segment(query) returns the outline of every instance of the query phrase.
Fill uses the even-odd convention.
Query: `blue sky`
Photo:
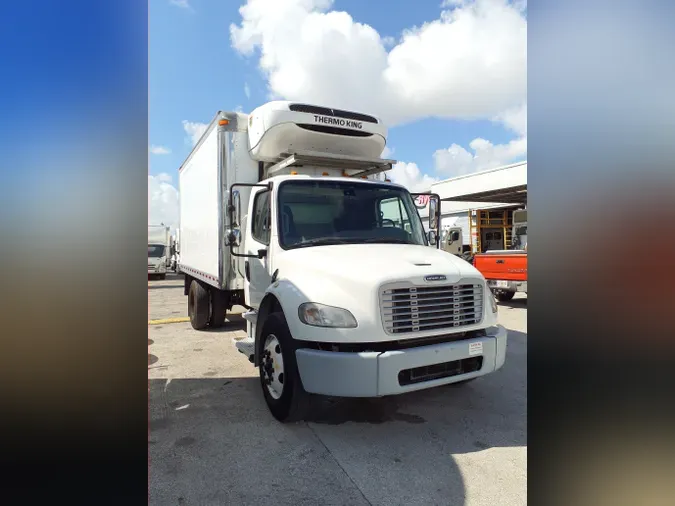
[[[251,54],[245,55],[232,46],[230,24],[241,25],[243,17],[238,10],[247,0],[149,0],[149,145],[164,147],[168,154],[150,154],[150,176],[162,175],[163,183],[177,185],[177,169],[193,147],[182,122],[208,123],[217,110],[234,110],[240,106],[245,113],[270,99],[270,76],[291,63],[283,63],[264,73],[260,68],[260,51],[271,49],[279,60],[287,62],[294,57],[271,45],[258,44]],[[502,149],[505,153],[483,157],[487,165],[466,158],[474,152],[469,145],[474,139],[481,138],[496,146],[503,146],[527,135],[493,119],[501,107],[518,107],[525,103],[524,77],[505,76],[504,69],[489,75],[491,68],[510,57],[509,53],[491,54],[510,42],[504,38],[514,38],[513,47],[523,49],[513,65],[503,62],[503,68],[517,67],[525,59],[522,26],[510,11],[503,14],[505,22],[499,25],[505,0],[477,0],[477,4],[487,5],[488,17],[474,10],[475,19],[453,35],[449,24],[437,25],[438,30],[445,30],[458,51],[467,51],[466,47],[479,46],[487,48],[479,53],[456,56],[456,62],[444,61],[444,55],[453,54],[453,47],[440,48],[429,45],[420,49],[406,49],[408,62],[397,67],[408,73],[411,64],[429,67],[400,79],[412,83],[414,102],[434,77],[421,77],[422,83],[413,82],[420,74],[438,75],[437,69],[458,67],[457,72],[468,79],[474,71],[471,62],[476,61],[476,102],[488,102],[501,93],[505,98],[496,101],[492,111],[486,104],[472,120],[453,116],[453,111],[462,109],[461,105],[451,104],[452,94],[467,96],[466,85],[450,79],[447,86],[447,112],[444,118],[429,117],[429,108],[421,104],[419,115],[413,107],[406,107],[407,122],[391,127],[387,146],[394,150],[390,157],[415,166],[421,174],[403,174],[403,165],[399,176],[414,185],[425,174],[434,179],[440,179],[525,158],[522,147]],[[400,42],[403,32],[440,20],[441,13],[454,7],[468,11],[456,11],[466,19],[474,2],[441,7],[441,0],[394,1],[390,0],[335,0],[332,4],[326,0],[276,0],[290,4],[301,2],[317,5],[316,12],[345,11],[357,23],[371,26],[386,41],[385,50],[389,51]],[[329,92],[326,99],[339,106],[345,103],[368,103],[367,95],[380,92],[372,89],[371,80],[362,82],[364,97],[343,97]],[[456,144],[466,150],[459,158],[453,154],[445,166],[433,154]],[[486,34],[494,24],[505,27],[500,39],[485,42]],[[262,14],[251,19],[266,30],[265,0],[248,0],[262,5]],[[476,18],[486,26],[476,28],[476,35],[467,32],[466,26],[476,26]],[[442,81],[436,90],[428,92],[437,98],[444,89]],[[297,15],[283,25],[302,24]],[[312,90],[308,102],[315,96],[324,96],[321,90]],[[337,65],[356,64],[352,55],[347,63],[342,60]],[[290,44],[287,52],[303,50]],[[381,110],[365,110],[371,113],[381,115]],[[469,40],[456,38],[459,31]],[[302,100],[303,95],[283,98]],[[466,160],[464,164],[454,163],[462,157]],[[489,80],[492,88],[482,84]]]

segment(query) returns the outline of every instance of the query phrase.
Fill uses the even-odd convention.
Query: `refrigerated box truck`
[[[263,396],[273,416],[282,422],[304,418],[310,396],[380,397],[470,380],[498,370],[505,361],[507,333],[497,322],[497,304],[482,275],[472,265],[439,249],[440,197],[429,194],[432,219],[426,234],[412,195],[406,188],[383,180],[382,175],[396,162],[379,158],[385,146],[387,129],[378,118],[361,113],[275,100],[247,114],[219,111],[179,170],[180,198],[180,263],[191,326],[197,330],[221,327],[233,305],[246,307],[247,337],[235,341],[235,345],[258,369]]]
[[[167,268],[167,260],[169,257],[170,240],[169,227],[162,225],[148,225],[148,276],[156,276],[163,280],[166,276]]]

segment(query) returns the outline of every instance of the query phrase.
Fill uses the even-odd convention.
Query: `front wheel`
[[[275,418],[282,422],[292,422],[304,419],[309,409],[309,395],[304,389],[298,372],[295,354],[295,345],[282,312],[277,312],[270,315],[263,324],[259,348],[259,374],[264,397],[268,407]]]

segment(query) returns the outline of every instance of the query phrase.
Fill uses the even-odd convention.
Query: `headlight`
[[[353,328],[357,327],[357,323],[354,317],[348,310],[316,303],[304,303],[298,307],[298,314],[301,321],[308,325],[320,327],[343,328]]]
[[[489,296],[491,307],[493,313],[496,314],[498,313],[498,307],[496,299],[493,293],[489,288],[490,287],[485,287],[487,288],[489,292]]]

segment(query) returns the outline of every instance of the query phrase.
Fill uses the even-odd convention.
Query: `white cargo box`
[[[168,245],[169,239],[169,228],[165,226],[157,225],[148,225],[148,244],[157,244]]]
[[[249,150],[252,158],[261,161],[273,162],[279,160],[285,154],[308,151],[369,158],[375,158],[380,156],[386,144],[387,129],[378,118],[365,114],[342,110],[284,101],[273,101],[255,109],[248,117]]]

